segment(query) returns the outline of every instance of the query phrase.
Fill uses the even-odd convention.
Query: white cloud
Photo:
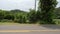
[[[34,0],[17,0],[19,1],[15,0],[0,0],[0,9],[8,9],[8,10],[12,9],[16,9],[27,10],[34,7]]]
[[[34,0],[0,0],[0,9],[7,9],[5,10],[15,9],[28,10],[31,8],[34,8]],[[58,8],[60,5],[60,0],[56,0],[59,2],[57,6]]]

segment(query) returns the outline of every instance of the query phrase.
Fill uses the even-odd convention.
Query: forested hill
[[[12,10],[9,12],[16,13],[28,13],[26,11],[15,9],[16,10]]]

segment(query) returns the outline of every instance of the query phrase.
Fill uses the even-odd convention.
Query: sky
[[[20,10],[28,11],[29,9],[34,9],[34,4],[35,3],[34,0],[0,0],[0,9],[3,9],[3,10],[14,10],[14,9],[20,9]],[[58,5],[57,5],[58,8],[60,6],[60,0],[57,0],[58,1]],[[38,4],[38,3],[37,3]],[[38,6],[38,5],[37,6]]]

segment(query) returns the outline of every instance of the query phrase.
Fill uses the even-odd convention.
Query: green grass
[[[16,25],[14,24],[19,25],[19,23],[9,22],[0,22],[0,25]]]
[[[23,26],[27,25],[28,26],[39,25],[37,24],[23,24],[12,22],[0,22],[0,25],[12,25]]]

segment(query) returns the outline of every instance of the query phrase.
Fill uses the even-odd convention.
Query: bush
[[[15,22],[20,23],[26,23],[26,19],[25,16],[19,15],[21,16],[17,19],[13,21]]]
[[[4,18],[4,19],[13,20],[14,20],[14,15],[6,15]]]
[[[0,21],[2,22],[12,22],[12,20],[4,19],[2,20]]]
[[[36,23],[37,20],[36,15],[36,11],[34,10],[30,10],[28,20],[29,18],[30,23]]]

